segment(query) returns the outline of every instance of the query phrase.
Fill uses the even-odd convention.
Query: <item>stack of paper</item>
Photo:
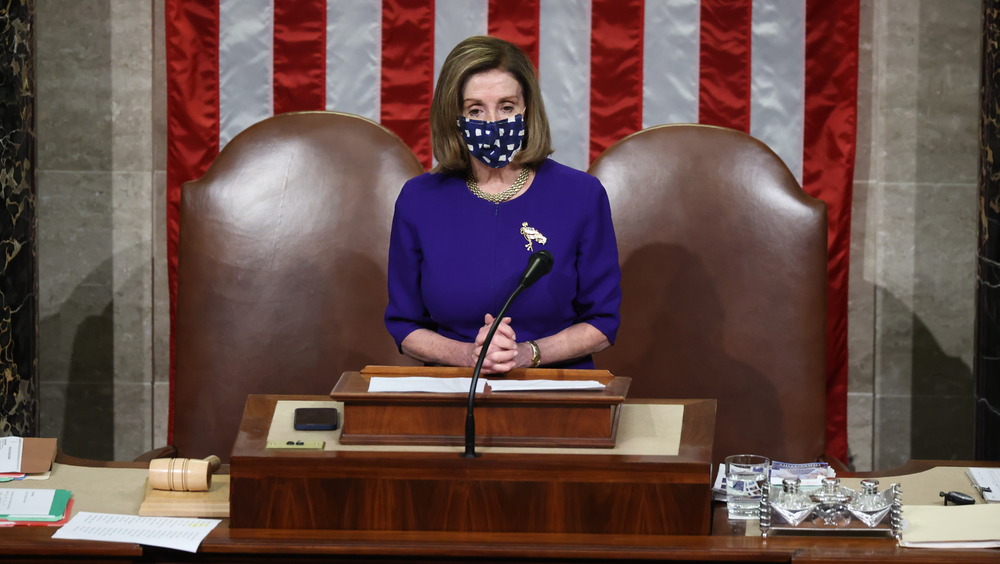
[[[793,478],[798,478],[803,489],[815,488],[821,486],[823,478],[835,477],[835,471],[825,462],[817,462],[797,464],[773,461],[770,470],[770,481],[773,486],[782,487],[784,479]]]
[[[57,489],[6,489],[0,488],[0,526],[31,525],[44,525],[57,526],[66,523],[72,507],[70,490]]]
[[[432,377],[373,377],[369,381],[368,392],[413,392],[436,393],[467,393],[471,384],[471,378],[456,377],[452,378]],[[477,393],[484,393],[487,381],[493,392],[534,391],[560,391],[603,390],[605,385],[595,380],[555,380],[543,379],[525,380],[479,379],[477,383]]]
[[[975,487],[987,502],[994,503],[1000,503],[1000,468],[972,467],[967,470],[970,479]]]
[[[37,438],[3,437],[0,441],[0,482],[27,479],[47,479],[56,454],[56,438]]]
[[[899,545],[906,547],[937,548],[991,548],[1000,547],[1000,506],[992,504],[977,504],[961,506],[903,506],[903,537]]]
[[[373,393],[386,392],[415,392],[438,393],[468,393],[471,383],[471,378],[406,377],[370,377],[368,391]],[[477,393],[484,393],[486,381],[480,379],[477,383]]]

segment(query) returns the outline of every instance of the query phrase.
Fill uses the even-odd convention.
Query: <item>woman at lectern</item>
[[[442,67],[431,105],[431,135],[436,168],[405,183],[396,202],[389,249],[387,327],[403,354],[432,365],[474,366],[493,318],[514,291],[533,251],[548,250],[555,261],[551,272],[519,295],[498,327],[483,364],[482,373],[503,373],[515,368],[539,366],[593,368],[592,354],[613,344],[619,326],[620,272],[615,235],[606,190],[596,178],[548,158],[552,151],[549,128],[533,65],[518,47],[497,38],[482,36],[465,39],[452,50]]]

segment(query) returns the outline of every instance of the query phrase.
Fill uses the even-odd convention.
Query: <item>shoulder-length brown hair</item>
[[[471,167],[469,151],[462,141],[457,122],[463,108],[462,97],[465,84],[471,76],[480,72],[498,69],[512,74],[520,84],[525,101],[525,141],[512,161],[527,166],[537,166],[552,153],[550,130],[534,68],[527,56],[518,47],[506,41],[488,36],[474,36],[460,42],[449,54],[443,64],[433,96],[430,121],[433,153],[438,162],[433,172],[464,173]]]

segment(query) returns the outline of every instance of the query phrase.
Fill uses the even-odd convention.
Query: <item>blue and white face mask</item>
[[[458,125],[462,133],[463,139],[473,157],[493,168],[502,168],[508,164],[521,147],[524,137],[525,131],[522,113],[507,119],[492,122],[472,119],[462,116],[458,117]]]

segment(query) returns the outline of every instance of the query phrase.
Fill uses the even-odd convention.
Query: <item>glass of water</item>
[[[769,477],[770,461],[767,457],[747,454],[741,454],[725,457],[725,472],[728,515],[730,520],[746,520],[759,518],[760,504],[762,498],[763,488]]]

